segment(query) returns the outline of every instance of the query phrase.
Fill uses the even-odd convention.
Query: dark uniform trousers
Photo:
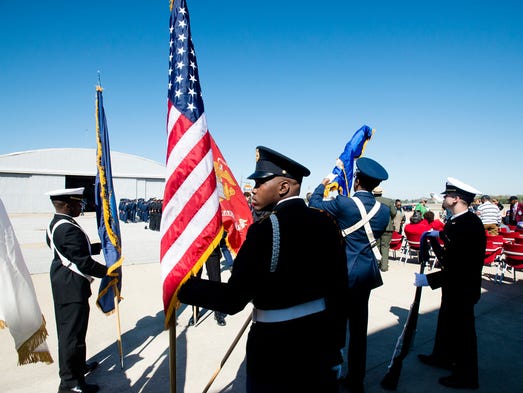
[[[58,338],[59,366],[59,373],[62,383],[69,387],[83,384],[85,381],[84,370],[86,355],[86,346],[85,341],[90,310],[88,302],[79,302],[77,303],[55,304],[55,310]]]
[[[367,335],[368,321],[368,303],[371,290],[367,288],[352,287],[348,289],[348,299],[351,299],[348,303],[348,331],[349,335],[348,358],[349,361],[347,379],[349,383],[353,383],[359,386],[364,379],[366,370]]]
[[[448,301],[443,294],[438,320],[434,345],[433,355],[441,359],[449,360],[454,363],[454,367],[453,371],[457,374],[469,380],[478,381],[478,365],[477,338],[475,326],[474,304],[463,304],[458,302],[454,299]]]
[[[335,371],[323,365],[331,363],[336,354],[324,350],[332,345],[330,341],[335,332],[334,325],[329,322],[330,317],[324,311],[293,320],[277,323],[269,323],[257,322],[252,324],[247,343],[247,366],[250,372],[247,373],[247,393],[287,393],[291,392],[310,393],[339,393]],[[275,353],[274,348],[285,348],[285,353]],[[303,361],[309,357],[310,361]],[[256,357],[251,356],[256,352]]]
[[[221,275],[220,271],[221,267],[220,265],[221,255],[220,247],[218,245],[209,256],[205,263],[207,274],[210,281],[221,282]],[[200,278],[202,273],[202,269],[200,269],[197,274],[197,277]]]

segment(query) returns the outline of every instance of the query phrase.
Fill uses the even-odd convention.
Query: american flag
[[[210,135],[207,127],[196,58],[191,37],[189,16],[185,0],[177,0],[171,4],[169,66],[167,131],[166,182],[162,210],[160,255],[163,284],[163,297],[166,327],[168,327],[173,313],[178,303],[177,292],[181,284],[200,269],[210,254],[219,243],[223,232],[216,176],[214,170]]]

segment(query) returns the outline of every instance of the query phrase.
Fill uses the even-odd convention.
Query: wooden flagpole
[[[114,280],[113,288],[114,292],[114,298],[115,308],[117,323],[117,341],[119,352],[121,369],[125,368],[124,367],[124,363],[123,350],[121,334],[121,328],[119,308],[119,301],[120,297],[117,285],[117,280]]]
[[[176,315],[174,312],[169,324],[169,364],[170,386],[170,393],[176,393]]]
[[[216,378],[232,352],[245,331],[250,324],[252,319],[252,312],[251,312],[238,333],[220,363],[220,364],[212,376],[210,380],[204,389],[202,393],[206,393],[209,389]]]

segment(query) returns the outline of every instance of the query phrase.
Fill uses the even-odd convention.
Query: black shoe
[[[94,393],[99,391],[99,386],[95,384],[89,384],[85,383],[85,384],[74,386],[76,387],[64,388],[59,388],[58,393]]]
[[[225,326],[226,324],[226,322],[223,314],[221,313],[216,312],[214,316],[215,320],[216,320],[218,325],[221,326]]]
[[[188,322],[187,326],[194,326],[195,322],[194,323],[194,318],[195,317],[191,316]]]
[[[86,362],[85,366],[84,367],[84,375],[93,372],[97,367],[98,369],[99,363],[96,361],[92,361],[94,362]]]
[[[451,388],[460,389],[478,389],[480,384],[475,380],[468,379],[454,375],[449,375],[451,376],[443,377],[439,378],[439,383],[444,386]]]
[[[432,355],[430,355],[418,354],[418,357],[421,362],[427,365],[444,369],[449,370],[453,369],[452,368],[452,363],[438,358]]]

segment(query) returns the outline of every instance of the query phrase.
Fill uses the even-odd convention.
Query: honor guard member
[[[342,303],[346,295],[347,273],[342,240],[336,225],[325,213],[308,207],[299,195],[302,178],[311,172],[302,165],[271,149],[259,146],[256,151],[256,170],[249,178],[254,180],[252,204],[254,209],[272,211],[270,215],[250,226],[245,240],[236,257],[230,279],[226,284],[191,277],[180,289],[179,298],[182,302],[230,314],[238,313],[250,302],[254,304],[253,320],[248,337],[246,353],[247,393],[338,392],[335,367],[341,363],[340,349],[344,346],[346,317]]]
[[[92,393],[99,390],[98,385],[85,383],[85,375],[93,370],[98,366],[98,362],[86,363],[86,347],[85,340],[90,310],[88,300],[91,295],[90,283],[94,280],[91,276],[102,277],[107,274],[107,267],[92,259],[91,255],[101,253],[101,243],[91,244],[87,235],[73,218],[79,215],[82,209],[84,187],[51,191],[45,194],[49,195],[56,212],[48,228],[46,235],[46,242],[53,252],[53,259],[50,270],[50,274],[57,327],[60,383],[58,392]]]
[[[432,237],[441,239],[444,245],[442,248],[437,241],[430,241],[442,267],[440,271],[429,274],[415,274],[415,286],[429,286],[433,289],[440,288],[442,295],[433,350],[430,355],[417,355],[421,362],[433,366],[451,370],[452,375],[438,379],[442,385],[452,388],[476,389],[479,387],[478,370],[477,339],[475,325],[474,307],[480,298],[483,266],[486,244],[485,230],[480,218],[468,208],[479,191],[457,179],[448,177],[446,185],[443,206],[451,211],[452,215],[445,225],[443,231],[434,233]]]
[[[371,191],[383,181],[389,178],[387,172],[379,163],[369,158],[363,157],[357,160],[356,165],[353,197],[339,195],[334,200],[323,201],[324,188],[332,181],[328,175],[314,191],[310,200],[309,205],[326,211],[335,217],[345,239],[345,248],[348,270],[348,296],[346,300],[348,315],[348,324],[349,340],[347,360],[348,366],[348,372],[346,377],[342,382],[350,392],[364,392],[364,380],[366,368],[367,335],[368,317],[368,303],[371,290],[383,284],[379,269],[379,264],[381,257],[376,241],[382,236],[390,221],[390,212],[389,208],[375,199]]]

